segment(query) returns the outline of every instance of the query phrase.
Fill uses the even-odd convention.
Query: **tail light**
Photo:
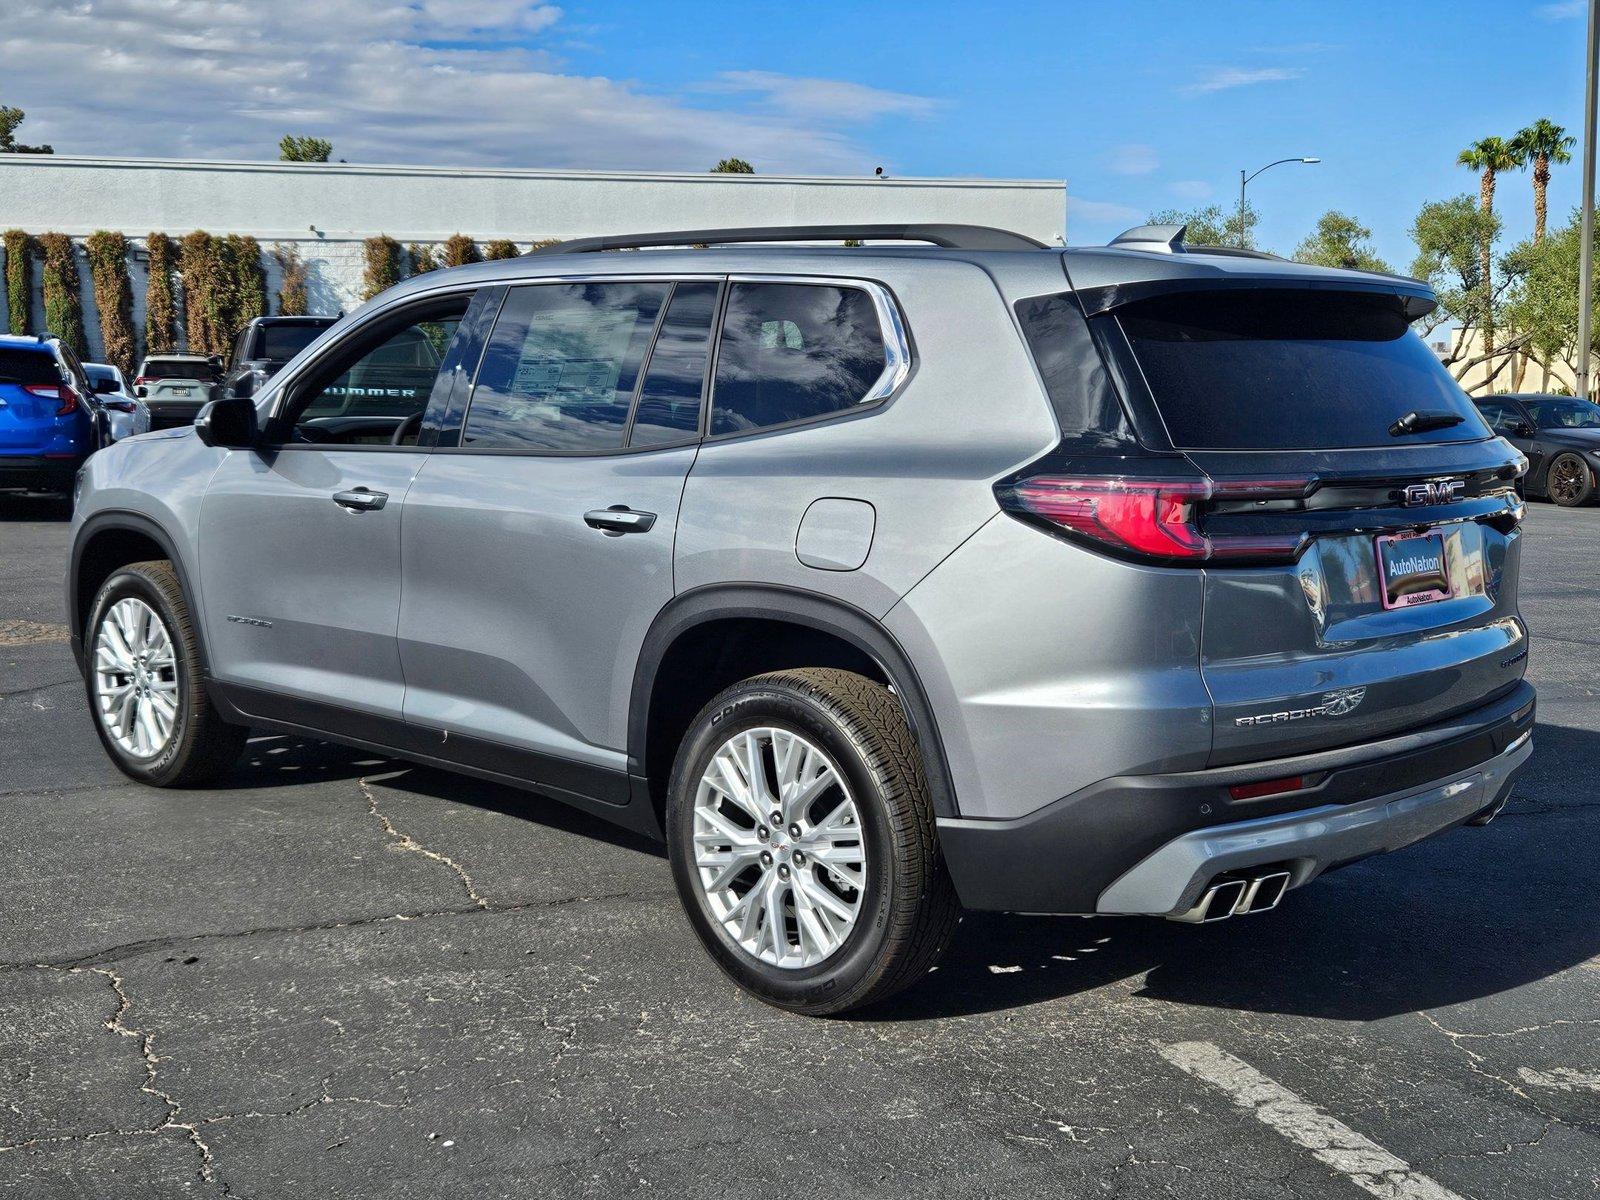
[[[59,400],[56,416],[67,415],[77,410],[79,401],[76,391],[70,386],[60,385],[28,384],[24,386],[24,391],[38,397]]]
[[[1213,481],[1205,478],[1165,479],[1086,477],[1047,474],[1022,478],[996,487],[1001,506],[1013,514],[1043,524],[1124,556],[1176,565],[1197,564],[1215,560],[1275,562],[1294,561],[1307,538],[1305,532],[1265,535],[1206,535],[1197,524],[1205,505],[1221,501],[1304,497],[1316,484],[1310,477]]]
[[[143,386],[147,385],[153,381],[153,377],[139,376],[134,379],[134,386]]]

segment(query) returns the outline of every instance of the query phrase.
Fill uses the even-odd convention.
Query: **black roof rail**
[[[987,226],[960,224],[905,224],[857,224],[731,228],[601,236],[568,240],[527,252],[524,257],[570,254],[609,250],[724,244],[850,240],[867,241],[890,240],[927,242],[939,247],[966,250],[1015,250],[1047,248],[1045,244],[1023,234]]]

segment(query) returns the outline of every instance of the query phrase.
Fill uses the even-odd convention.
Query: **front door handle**
[[[332,498],[335,503],[349,510],[359,512],[380,510],[385,506],[389,494],[362,487],[358,487],[351,490],[343,491],[333,494]]]
[[[620,536],[627,533],[646,532],[652,528],[656,520],[656,514],[632,509],[621,505],[603,509],[591,510],[585,514],[584,519],[589,526],[602,531],[608,536]]]

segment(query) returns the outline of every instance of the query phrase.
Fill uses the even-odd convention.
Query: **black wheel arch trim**
[[[157,521],[144,514],[127,510],[103,510],[88,517],[75,535],[70,551],[65,583],[67,618],[72,651],[80,669],[82,665],[84,628],[79,589],[83,552],[95,535],[106,531],[120,530],[138,533],[149,538],[161,547],[177,575],[186,600],[191,606],[191,621],[200,653],[202,678],[209,675],[209,654],[198,602],[198,594],[191,585],[185,562],[176,549],[177,543]]]
[[[700,625],[727,619],[763,619],[787,621],[839,637],[874,660],[899,697],[921,755],[936,816],[953,818],[959,814],[943,744],[930,703],[911,660],[892,634],[870,614],[832,597],[784,585],[741,583],[704,585],[679,594],[656,616],[642,645],[630,697],[627,747],[631,774],[645,777],[651,698],[659,668],[676,640]]]

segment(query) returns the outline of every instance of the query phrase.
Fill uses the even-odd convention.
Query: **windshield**
[[[1576,428],[1583,429],[1600,428],[1600,406],[1586,401],[1575,399],[1543,399],[1524,401],[1537,426],[1542,429]]]
[[[286,361],[292,358],[328,328],[321,324],[297,323],[291,324],[267,325],[262,329],[260,358],[273,361]]]
[[[152,379],[173,379],[214,380],[216,376],[214,368],[205,360],[165,359],[151,359],[147,361],[143,376]]]
[[[1127,305],[1117,317],[1174,443],[1179,449],[1336,449],[1482,439],[1489,432],[1473,405],[1425,343],[1412,331],[1394,296],[1278,289],[1170,293]],[[1409,433],[1391,434],[1391,426],[1410,412],[1440,416]]]
[[[0,384],[45,385],[58,385],[61,381],[53,356],[46,351],[8,349],[0,349]]]

